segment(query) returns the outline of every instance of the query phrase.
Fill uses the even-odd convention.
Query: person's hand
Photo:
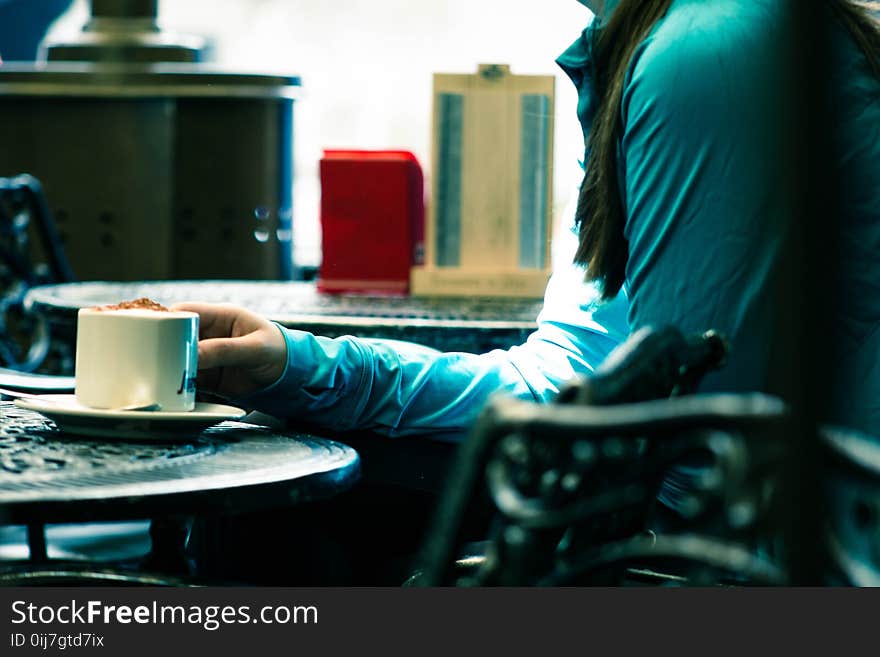
[[[197,387],[230,398],[248,395],[276,382],[284,370],[287,358],[286,342],[277,326],[263,317],[240,307],[227,304],[187,303],[173,305],[172,310],[199,313],[198,375]]]

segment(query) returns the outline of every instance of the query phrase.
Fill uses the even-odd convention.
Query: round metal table
[[[58,332],[74,331],[78,308],[115,303],[146,296],[165,305],[186,301],[199,301],[240,305],[285,325],[332,337],[348,334],[413,341],[445,351],[464,351],[475,353],[521,344],[536,327],[536,319],[543,303],[535,299],[469,297],[464,298],[333,295],[318,292],[316,284],[307,282],[196,280],[190,281],[86,282],[35,287],[28,292],[24,303],[28,310],[48,319]]]
[[[204,535],[211,535],[212,528],[234,514],[270,511],[334,497],[352,488],[360,477],[360,457],[353,447],[307,434],[283,431],[244,422],[227,421],[182,439],[113,440],[63,434],[45,417],[7,402],[0,402],[0,524],[27,525],[32,564],[46,563],[45,523],[150,519],[153,548],[149,561],[159,572],[180,573],[188,571],[185,523],[193,520]],[[216,564],[222,545],[203,540],[195,559],[202,564]]]
[[[330,497],[352,487],[359,477],[359,455],[350,446],[306,434],[281,432],[272,428],[228,420],[183,440],[168,441],[110,440],[63,434],[45,417],[7,402],[0,402],[0,521],[6,523],[69,522],[102,519],[150,518],[164,513],[187,514],[225,513],[267,509]]]

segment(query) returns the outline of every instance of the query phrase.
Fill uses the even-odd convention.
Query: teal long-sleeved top
[[[617,156],[629,254],[625,288],[614,300],[602,301],[596,288],[572,262],[576,239],[573,225],[563,229],[554,244],[554,269],[535,331],[523,345],[482,354],[444,353],[409,343],[351,337],[332,339],[283,328],[288,356],[285,371],[274,385],[238,402],[274,415],[295,418],[333,430],[368,429],[391,436],[417,434],[452,440],[462,437],[492,394],[505,394],[541,402],[551,400],[565,383],[590,372],[633,331],[647,325],[674,325],[689,333],[714,328],[731,338],[733,351],[727,367],[706,379],[704,390],[752,391],[765,389],[774,303],[771,279],[780,256],[786,213],[790,211],[780,164],[786,118],[780,98],[787,74],[781,52],[788,36],[779,3],[773,0],[673,0],[671,8],[637,49],[628,66],[621,109],[622,133]],[[880,435],[880,85],[846,31],[835,24],[831,88],[840,124],[837,169],[845,187],[839,220],[845,252],[839,301],[827,350],[809,357],[823,359],[835,353],[836,389],[846,392],[835,403],[834,420]],[[595,23],[557,61],[579,89],[578,116],[587,138],[595,105],[590,48]],[[829,310],[815,307],[815,317]]]

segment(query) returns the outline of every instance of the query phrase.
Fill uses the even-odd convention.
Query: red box
[[[322,260],[318,281],[318,290],[326,293],[405,294],[409,292],[410,268],[423,262],[425,210],[423,174],[417,158],[409,151],[326,150],[320,164],[321,200]]]

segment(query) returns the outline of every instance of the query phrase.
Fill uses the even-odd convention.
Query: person
[[[633,331],[650,324],[673,325],[688,333],[714,329],[727,336],[733,348],[727,367],[705,379],[703,390],[765,390],[773,343],[774,287],[791,209],[784,169],[790,108],[780,98],[792,73],[784,49],[791,41],[788,3],[765,0],[583,0],[597,16],[557,61],[578,88],[577,114],[585,136],[584,182],[570,213],[571,226],[554,246],[554,267],[535,332],[521,345],[482,354],[445,353],[404,342],[346,337],[332,339],[281,327],[242,308],[193,303],[178,306],[201,315],[199,386],[249,408],[337,431],[364,429],[394,437],[418,434],[444,440],[461,440],[490,396],[499,393],[540,402],[549,402],[568,381],[588,374]],[[834,345],[840,396],[833,419],[880,436],[880,35],[869,10],[849,0],[826,0],[831,36],[830,88],[838,118],[838,156],[833,165],[844,186],[841,209],[841,284],[829,343]]]

